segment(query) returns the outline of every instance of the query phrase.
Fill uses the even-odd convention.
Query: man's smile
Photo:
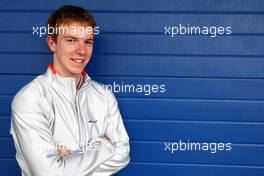
[[[73,62],[78,63],[84,63],[85,61],[85,59],[74,58],[70,58]]]

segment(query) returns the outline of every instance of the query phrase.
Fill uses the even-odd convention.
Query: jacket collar
[[[52,64],[49,64],[48,66],[47,73],[50,78],[51,76],[52,85],[51,85],[56,91],[60,91],[61,94],[65,96],[68,100],[72,101],[76,99],[75,98],[77,91],[75,79],[72,77],[63,77],[58,74]],[[85,87],[87,87],[91,80],[91,79],[85,71],[83,71],[82,74],[82,82],[80,86],[79,90]]]
[[[57,74],[57,72],[54,67],[53,64],[49,64],[48,66],[48,70],[49,68],[50,70],[53,74]],[[83,69],[82,74],[83,77],[88,76],[86,72],[85,72]]]

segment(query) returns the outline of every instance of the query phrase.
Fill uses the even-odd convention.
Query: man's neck
[[[72,77],[76,80],[75,81],[76,88],[78,88],[80,83],[81,83],[82,76],[81,72],[80,74],[74,74],[76,75],[69,74],[63,71],[63,69],[55,64],[53,66],[56,71],[60,76],[65,77]]]
[[[75,78],[76,84],[76,89],[78,90],[81,86],[83,78],[83,76],[81,75],[77,78]]]

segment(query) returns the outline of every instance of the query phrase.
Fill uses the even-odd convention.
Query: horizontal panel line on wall
[[[140,117],[145,119],[152,118],[150,119],[157,118],[159,119],[166,114],[166,118],[174,119],[176,117],[184,118],[186,120],[201,120],[202,118],[206,118],[203,120],[221,120],[230,121],[228,120],[237,121],[257,121],[255,122],[263,121],[263,103],[246,101],[248,102],[239,102],[209,101],[192,101],[168,100],[164,99],[161,101],[154,101],[154,99],[135,99],[119,98],[118,100],[120,107],[120,109],[124,116],[133,117]],[[5,107],[0,109],[0,115],[5,116],[10,116],[10,107],[11,101],[13,97],[7,96],[0,97],[1,107]],[[137,111],[134,111],[136,107]]]
[[[210,80],[214,79],[219,80],[263,80],[264,78],[258,77],[254,78],[254,77],[217,77],[207,77],[189,76],[160,76],[142,75],[144,76],[136,75],[105,75],[99,74],[101,75],[94,74],[90,74],[88,73],[89,76],[92,76],[96,78],[133,78],[160,78],[177,79],[201,79]],[[3,73],[0,73],[1,76],[37,76],[40,74],[22,73],[7,73],[1,72]]]
[[[199,121],[195,120],[178,120],[162,119],[143,119],[136,118],[126,117],[127,118],[123,120],[126,122],[148,122],[165,123],[167,122],[172,123],[186,123],[203,124],[225,124],[236,125],[234,124],[241,125],[264,125],[264,122],[260,122],[252,121],[254,122],[248,121],[217,121],[211,120],[213,121],[203,120]],[[9,116],[0,116],[0,119],[8,119],[11,117]]]
[[[2,158],[4,157],[0,158],[0,161],[9,160],[14,160],[16,162],[15,156],[14,158]]]
[[[205,164],[198,164],[192,163],[194,164],[184,163],[165,163],[157,162],[153,163],[147,162],[131,162],[131,164],[146,165],[163,165],[180,166],[191,166],[208,167],[235,167],[242,168],[240,167],[245,168],[253,168],[264,169],[264,166],[250,165],[230,165],[232,164],[227,165],[223,165],[209,164],[203,163]]]
[[[169,10],[96,10],[90,9],[88,10],[92,13],[109,14],[194,14],[198,15],[200,14],[205,15],[203,14],[213,15],[217,14],[230,15],[235,15],[233,14],[242,15],[263,15],[264,13],[264,11],[227,11],[211,11],[207,10],[203,11],[185,11],[179,10],[175,11]],[[56,9],[0,9],[0,13],[50,13],[54,11]]]
[[[104,31],[100,31],[99,37],[101,35],[135,35],[164,35],[164,32],[131,32],[126,32],[118,31],[112,32]],[[238,36],[244,37],[257,36],[264,36],[264,33],[230,33],[232,34],[226,35],[217,36],[214,38],[221,37]],[[32,30],[28,31],[10,30],[0,30],[0,33],[5,34],[25,34],[32,33]],[[206,37],[210,36],[210,34],[206,35],[200,34],[184,34],[179,36],[201,36]]]
[[[236,165],[228,164],[224,165],[218,164],[210,164],[202,163],[204,164],[196,163],[175,163],[151,162],[130,162],[131,165],[148,165],[165,166],[185,166],[202,167],[220,167],[237,168],[245,168],[260,169],[264,169],[264,166],[258,165]],[[2,158],[4,157],[0,158],[0,161],[4,161],[7,160],[16,162],[16,159],[14,158]]]
[[[212,121],[206,120],[199,120],[201,121],[193,120],[179,120],[161,119],[145,119],[126,117],[126,119],[123,119],[125,123],[126,122],[148,122],[165,123],[181,123],[204,124],[220,124],[241,125],[264,125],[264,122],[260,122],[252,121],[254,122],[246,121],[219,121],[210,120]],[[0,119],[10,119],[10,116],[0,116]]]
[[[109,35],[101,35],[101,37],[96,39],[94,47],[94,51],[97,51],[97,53],[120,53],[127,54],[125,53],[160,54],[174,54],[213,55],[255,55],[264,56],[264,46],[262,45],[264,36],[260,36],[256,37],[254,36],[246,37],[232,36],[213,39],[209,37],[189,36],[187,41],[187,37],[183,36],[176,37],[170,40],[170,38],[162,36],[148,36],[148,37],[132,35],[117,35],[113,36]],[[1,52],[12,52],[16,50],[22,52],[50,52],[44,39],[36,37],[32,37],[32,34],[0,34],[1,39],[0,43],[3,43],[3,45],[0,49]],[[6,40],[10,41],[9,43],[3,42]],[[136,46],[148,46],[144,48]],[[20,47],[23,45],[23,48]],[[191,39],[195,38],[195,40]],[[25,40],[26,42],[22,42]]]
[[[179,140],[162,140],[164,141],[156,140],[129,140],[130,144],[160,144],[164,144],[166,142],[179,142]],[[230,141],[232,146],[247,147],[257,147],[264,148],[264,144],[260,143],[236,143],[238,142],[232,143],[234,142]],[[193,141],[189,141],[191,143],[210,143],[208,142],[214,143],[212,142],[219,143],[223,143],[223,141],[203,141],[191,140]],[[0,140],[13,140],[13,139],[11,135],[9,136],[2,136],[1,135]],[[186,140],[181,138],[182,142],[188,142],[188,139]]]
[[[159,53],[155,54],[151,53],[103,53],[93,52],[93,56],[99,55],[106,56],[144,56],[161,57],[159,56],[168,57],[172,57],[170,56],[179,57],[216,57],[220,58],[225,57],[230,57],[239,59],[244,58],[249,58],[249,59],[253,57],[256,58],[263,58],[264,56],[264,55],[235,55],[229,54],[231,55],[221,54],[210,55],[206,54],[175,54]],[[49,52],[23,52],[11,51],[13,52],[0,51],[0,55],[3,54],[17,55],[19,54],[38,55],[51,55],[51,53]]]
[[[162,119],[158,120],[156,119],[154,120],[150,119],[146,120],[138,119],[133,119],[128,117],[123,121],[132,122],[148,122],[165,123],[186,123],[203,124],[225,124],[236,125],[234,124],[241,125],[264,125],[264,122],[256,122],[242,121],[244,122],[238,121],[209,121],[203,120],[199,121],[195,120],[166,120]]]
[[[263,76],[263,78],[255,77],[257,78],[252,77],[246,78],[248,77],[219,77],[205,77],[189,76],[145,76],[133,75],[129,76],[125,75],[101,75],[89,74],[89,75],[100,78],[100,77],[113,78],[129,78],[133,77],[138,78],[161,78],[178,79],[183,79],[181,78],[188,79],[208,79],[227,80],[263,80],[264,78]],[[20,74],[18,75],[22,75],[24,74]]]
[[[11,133],[9,136],[2,136],[1,135],[0,140],[13,140],[12,135],[11,137]]]
[[[0,119],[5,119],[5,118],[9,119],[11,117],[9,116],[0,116]]]
[[[171,141],[166,141],[150,140],[130,140],[130,143],[141,144],[146,144],[144,143],[153,144],[164,144],[166,142],[178,142],[177,140]],[[239,143],[235,142],[234,144],[231,140],[232,144],[232,146],[248,147],[258,147],[263,148],[264,146],[264,144],[260,143]],[[188,142],[198,143],[209,142],[207,141],[201,141],[193,140]],[[212,142],[216,142],[221,143],[221,140],[220,142],[218,141],[209,141]],[[186,142],[186,140],[182,140],[182,142]]]
[[[184,97],[177,98],[171,97],[173,98],[167,97],[166,98],[160,97],[148,97],[147,95],[144,97],[133,97],[129,96],[127,97],[121,96],[117,96],[119,100],[148,100],[153,99],[151,100],[166,101],[181,101],[194,102],[192,101],[201,102],[236,102],[249,102],[260,103],[260,104],[264,103],[264,98],[263,100],[261,99],[225,99],[203,98],[182,98]],[[11,98],[15,95],[0,95],[0,99],[2,97],[9,97]]]
[[[141,144],[139,143],[148,144],[165,144],[165,142],[171,142],[171,143],[175,142],[179,142],[181,140],[184,144],[184,142],[195,143],[201,143],[199,144],[206,143],[231,143],[232,146],[243,147],[256,147],[263,148],[264,150],[264,143],[250,143],[242,142],[244,143],[237,142],[233,142],[230,140],[226,141],[228,140],[222,141],[224,140],[202,140],[204,141],[198,140],[192,140],[185,138],[181,138],[183,139],[163,140],[149,140],[142,139],[138,140],[136,139],[130,140],[130,144],[131,143]]]
[[[164,35],[164,32],[124,32],[120,31],[122,32],[116,32],[118,31],[112,32],[103,31],[101,32],[100,33],[100,34],[105,35],[116,35],[114,34],[121,35]],[[232,33],[228,35],[215,36],[217,37],[221,37],[238,36],[244,37],[257,36],[264,36],[264,33]],[[198,35],[194,34],[185,34],[180,36],[195,36],[199,37],[201,36],[206,37],[210,36],[210,34],[206,35],[200,34]],[[12,31],[9,32],[13,33]]]
[[[210,77],[191,76],[162,76],[154,75],[156,76],[146,75],[142,76],[136,75],[114,75],[108,74],[110,75],[104,75],[90,74],[88,73],[89,76],[97,77],[99,78],[103,77],[112,78],[161,78],[178,79],[183,79],[181,78],[188,79],[214,79],[237,80],[263,80],[264,78],[264,77],[233,77],[229,76],[223,77],[219,76],[219,77],[214,76]],[[4,72],[0,73],[1,76],[21,76],[37,76],[40,74],[22,73],[7,73]]]
[[[260,104],[264,103],[264,100],[253,100],[237,99],[202,99],[196,98],[198,99],[185,98],[187,99],[181,98],[159,98],[151,97],[153,98],[148,98],[146,99],[150,99],[162,101],[177,101],[194,102],[192,101],[199,102],[235,102],[233,103],[238,102],[249,102],[260,103]],[[130,100],[128,99],[137,100],[143,100],[147,98],[135,97],[132,98],[128,97],[121,97],[118,99],[123,100]]]

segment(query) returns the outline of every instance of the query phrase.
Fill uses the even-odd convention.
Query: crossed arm
[[[59,155],[63,157],[66,157],[71,155],[72,154],[71,150],[66,147],[67,146],[61,145],[57,145],[56,148],[58,152]],[[105,136],[101,138],[103,138],[104,139],[109,141],[107,142],[110,142],[112,144],[111,140],[107,137]]]
[[[56,145],[55,144],[52,139],[51,131],[48,127],[48,120],[43,115],[39,106],[38,105],[37,98],[32,99],[32,96],[36,98],[36,92],[32,91],[25,95],[21,95],[14,98],[12,105],[11,133],[14,139],[15,145],[18,155],[20,155],[28,165],[30,175],[45,176],[61,176],[65,175],[80,176],[103,176],[112,175],[124,167],[129,163],[129,139],[126,133],[119,111],[115,97],[111,93],[108,100],[109,108],[109,114],[108,125],[105,132],[106,138],[94,139],[101,144],[98,150],[88,150],[83,153],[73,153],[65,147],[61,147],[54,151],[42,151],[32,144]]]

